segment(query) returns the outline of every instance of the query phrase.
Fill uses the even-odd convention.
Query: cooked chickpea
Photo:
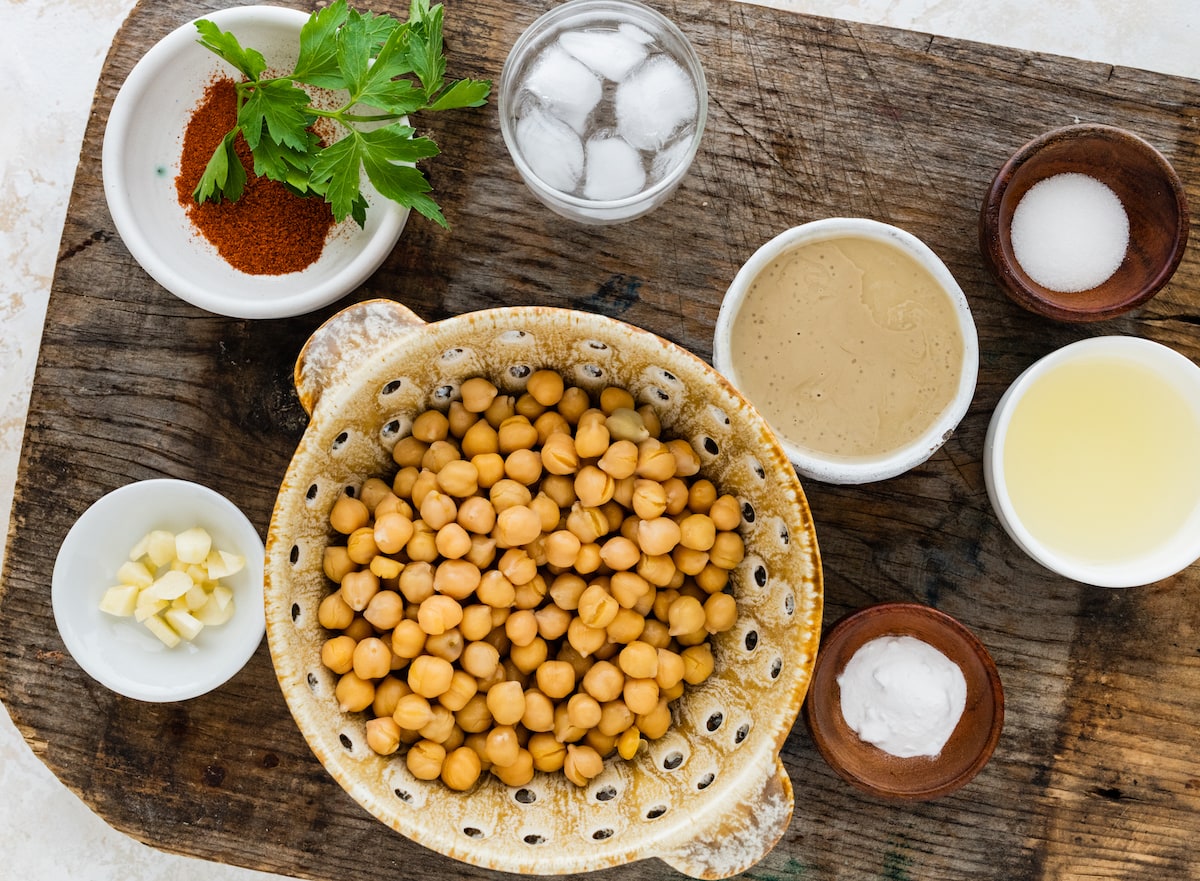
[[[358,568],[358,564],[351,560],[346,546],[331,546],[326,548],[323,554],[323,572],[333,581],[339,584],[347,573],[354,571]]]
[[[437,531],[435,538],[435,544],[440,555],[448,560],[459,560],[467,555],[472,547],[472,541],[470,533],[455,521],[447,524]]]
[[[486,753],[489,761],[496,765],[502,766],[510,766],[518,760],[521,745],[515,728],[510,725],[499,725],[486,734]]]
[[[346,547],[349,558],[355,563],[361,565],[367,565],[379,550],[374,538],[374,530],[370,527],[364,526],[351,533],[348,538]]]
[[[529,485],[535,484],[541,476],[543,468],[541,455],[535,450],[522,448],[509,453],[505,459],[504,466],[505,476],[524,484]]]
[[[518,753],[517,760],[512,764],[507,766],[493,765],[490,770],[493,775],[509,786],[522,786],[530,782],[534,775],[534,769],[532,757],[527,749],[523,748]]]
[[[589,780],[599,775],[603,769],[603,758],[593,747],[570,744],[567,748],[567,755],[564,762],[563,771],[566,777],[573,783],[579,786],[585,786]]]
[[[618,440],[609,447],[597,462],[597,466],[615,480],[623,480],[633,476],[637,467],[639,456],[637,445],[631,440]]]
[[[353,656],[356,644],[354,639],[343,634],[326,640],[322,645],[321,658],[323,665],[335,673],[340,675],[349,672],[353,667]]]
[[[618,658],[618,665],[623,673],[628,677],[636,679],[643,679],[654,678],[658,671],[658,650],[649,644],[641,641],[633,641],[625,646],[620,652]]]
[[[520,547],[531,542],[541,534],[541,518],[526,503],[505,508],[498,514],[496,526],[493,534],[500,547]]]
[[[433,717],[433,709],[427,698],[411,692],[398,699],[391,715],[401,728],[410,731],[417,731],[429,724]]]
[[[586,465],[579,470],[574,482],[574,489],[579,502],[586,507],[599,507],[612,499],[615,489],[615,483],[613,477],[594,465]]]
[[[685,664],[684,679],[689,684],[696,685],[708,678],[712,674],[714,667],[714,660],[710,646],[706,643],[685,648],[681,654]]]
[[[399,575],[403,568],[403,564],[395,559],[381,555],[372,558],[368,568],[371,572],[380,578],[381,582],[386,582],[393,586],[398,582]]]
[[[603,628],[608,626],[616,616],[620,607],[617,601],[601,583],[593,583],[586,588],[579,599],[578,612],[580,620],[589,627],[596,628]]]
[[[567,706],[568,719],[573,726],[581,728],[588,729],[596,727],[600,721],[602,714],[601,704],[589,694],[577,692],[568,699]]]
[[[444,704],[439,703],[431,706],[431,718],[425,725],[420,728],[418,733],[424,738],[439,743],[445,746],[447,741],[453,734],[455,727],[455,716]]]
[[[407,694],[411,693],[407,683],[393,675],[389,675],[376,684],[376,690],[371,709],[375,716],[392,716],[399,699]]]
[[[703,568],[694,578],[695,585],[706,594],[713,594],[723,591],[729,582],[730,570],[710,563]]]
[[[559,403],[563,396],[565,389],[565,385],[561,374],[554,370],[546,369],[540,369],[532,373],[527,381],[526,390],[538,403],[546,407],[551,407]]]
[[[375,689],[373,683],[358,676],[351,670],[342,675],[335,686],[335,697],[342,712],[360,712],[370,706],[374,699]]]
[[[408,669],[408,685],[417,694],[430,699],[437,698],[449,689],[453,676],[453,665],[444,659],[431,655],[424,654],[413,659]]]
[[[420,740],[411,746],[406,755],[406,763],[409,770],[417,779],[429,781],[438,779],[441,774],[446,754],[444,747],[437,743],[427,740]]]
[[[716,536],[716,528],[710,517],[703,514],[693,514],[684,518],[680,525],[680,543],[685,547],[699,551],[709,551],[713,546]]]
[[[541,456],[541,465],[548,474],[562,476],[574,474],[579,469],[580,458],[576,448],[575,438],[568,433],[556,432],[547,437],[542,445]]]
[[[600,556],[603,562],[612,569],[617,571],[633,569],[639,561],[641,556],[641,551],[637,544],[623,536],[615,536],[605,541],[601,546]]]
[[[463,607],[463,618],[458,627],[466,641],[471,642],[483,639],[490,633],[493,627],[491,607],[482,603],[473,603]]]
[[[414,521],[414,534],[405,547],[405,552],[411,561],[433,563],[438,557],[435,532],[424,520]]]
[[[324,596],[318,607],[318,621],[322,627],[331,630],[342,630],[354,620],[354,609],[348,605],[339,590]]]
[[[576,617],[571,621],[567,631],[567,643],[585,658],[601,649],[607,643],[607,633],[605,629],[588,625],[580,618]]]
[[[519,682],[513,681],[504,681],[493,686],[486,694],[487,707],[496,723],[502,725],[514,725],[520,721],[525,711],[525,701],[524,690]]]
[[[527,748],[531,756],[533,765],[536,770],[547,772],[554,772],[562,769],[567,753],[565,744],[560,743],[550,732],[538,732],[531,735]]]
[[[637,521],[637,542],[645,554],[652,556],[668,556],[681,541],[681,526],[668,517],[658,517],[648,520],[642,519]]]
[[[492,726],[494,720],[487,706],[486,695],[481,688],[481,692],[472,697],[463,708],[455,714],[456,723],[467,734],[486,731]]]
[[[487,421],[479,420],[468,429],[461,440],[461,450],[463,455],[476,469],[476,481],[479,482],[480,462],[480,457],[486,455],[499,455],[499,437],[497,431]]]
[[[652,710],[646,713],[638,714],[636,718],[636,730],[640,731],[642,735],[651,740],[656,740],[666,734],[671,722],[671,714],[668,700],[660,699]]]
[[[575,686],[576,679],[575,670],[568,662],[560,660],[552,660],[543,664],[537,669],[536,674],[537,687],[541,693],[552,699],[559,699],[564,698],[571,693]]]
[[[523,415],[513,415],[503,420],[497,430],[499,445],[499,452],[506,456],[519,449],[531,449],[536,446],[538,439],[537,430],[533,425],[529,418]]]
[[[486,379],[479,377],[473,377],[464,381],[460,387],[461,400],[465,409],[472,413],[483,413],[491,404],[496,397],[498,392],[496,386]]]
[[[368,569],[349,573],[343,578],[339,592],[346,604],[355,612],[360,612],[366,609],[370,601],[380,589],[380,579]]]
[[[632,499],[632,505],[635,515],[644,520],[650,520],[661,516],[667,512],[667,495],[666,490],[661,483],[643,478],[637,478],[634,484]]]
[[[329,517],[330,524],[334,529],[343,534],[348,535],[365,526],[369,522],[371,514],[367,506],[359,499],[344,492],[338,498],[334,504]]]
[[[642,678],[638,679],[626,677],[622,697],[628,708],[636,715],[647,713],[654,709],[659,699],[659,686],[653,678]]]
[[[417,621],[423,631],[430,635],[436,635],[458,626],[462,619],[462,607],[458,601],[452,597],[440,594],[435,594],[421,602],[418,610]]]
[[[377,637],[369,637],[357,643],[353,652],[353,668],[355,675],[364,680],[381,679],[391,671],[392,654],[387,644]]]
[[[478,691],[478,685],[476,679],[465,670],[457,669],[452,674],[451,682],[448,690],[438,697],[438,701],[450,711],[456,713],[465,707],[467,703]]]
[[[461,632],[458,628],[447,629],[441,634],[427,636],[424,650],[431,655],[454,663],[460,657],[465,645],[465,641]]]
[[[419,466],[424,455],[430,445],[410,435],[399,440],[394,446],[392,452],[393,461],[402,468]]]
[[[670,634],[677,637],[684,634],[690,634],[704,627],[706,616],[702,605],[699,600],[691,596],[679,596],[669,606],[667,612],[667,620]]]
[[[604,414],[609,415],[621,408],[635,410],[636,404],[631,393],[626,389],[614,386],[610,386],[602,390],[599,397],[600,407]]]
[[[424,650],[427,635],[416,620],[405,619],[397,623],[392,631],[391,640],[391,646],[393,653],[399,657],[411,659],[418,657]]]

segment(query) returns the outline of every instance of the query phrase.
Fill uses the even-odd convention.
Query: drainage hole
[[[709,716],[706,722],[707,731],[714,732],[720,728],[723,722],[723,713],[719,712],[715,712]]]
[[[696,790],[703,790],[709,787],[715,781],[715,775],[710,772],[702,776],[696,783]]]
[[[617,791],[615,787],[611,785],[606,785],[598,790],[595,794],[596,801],[605,802],[613,799],[617,796]]]
[[[662,766],[666,770],[673,770],[679,768],[683,761],[683,754],[677,751],[673,751],[664,758]]]
[[[535,792],[527,788],[522,788],[517,790],[514,796],[515,800],[522,804],[532,804],[537,800],[537,796]]]

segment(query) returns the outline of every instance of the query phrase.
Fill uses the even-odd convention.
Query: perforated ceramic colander
[[[693,877],[725,878],[750,867],[768,852],[791,822],[793,789],[778,755],[802,705],[817,650],[822,610],[821,568],[810,513],[796,474],[761,417],[713,370],[693,355],[653,334],[605,317],[575,311],[530,307],[478,311],[428,325],[398,303],[375,300],[348,307],[313,334],[295,366],[298,394],[311,419],[282,484],[266,542],[266,613],[268,641],[281,687],[299,727],[319,760],[354,799],[384,823],[426,847],[467,863],[511,872],[553,874],[586,871],[655,856]],[[465,794],[412,777],[401,754],[381,758],[366,745],[364,714],[342,714],[334,698],[335,676],[320,663],[320,647],[328,635],[317,621],[317,605],[332,587],[321,570],[331,507],[343,490],[394,470],[389,450],[422,410],[449,405],[463,379],[482,374],[510,393],[521,389],[532,371],[547,366],[590,392],[618,384],[658,410],[667,436],[688,438],[702,457],[702,474],[741,502],[746,557],[731,579],[740,614],[735,628],[714,638],[715,673],[674,702],[672,729],[630,761],[609,759],[602,774],[580,789],[558,774],[538,774],[524,787],[509,787],[487,774]]]

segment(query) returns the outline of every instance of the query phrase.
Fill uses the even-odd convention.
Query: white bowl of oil
[[[999,521],[1017,545],[1034,560],[1055,573],[1086,584],[1117,588],[1153,583],[1177,574],[1200,557],[1200,367],[1166,345],[1135,337],[1107,336],[1086,339],[1060,348],[1030,366],[1009,387],[995,409],[985,438],[984,468],[987,491]]]

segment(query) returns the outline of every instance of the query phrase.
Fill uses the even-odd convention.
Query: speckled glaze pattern
[[[589,870],[656,856],[693,877],[726,878],[753,865],[769,851],[791,822],[792,787],[778,755],[803,702],[817,652],[822,611],[821,565],[810,512],[796,474],[760,416],[706,363],[664,339],[609,318],[580,312],[533,307],[488,310],[427,324],[395,302],[372,301],[347,308],[315,333],[296,364],[297,387],[312,418],[281,487],[267,539],[266,606],[268,639],[279,682],[296,721],[317,757],[354,799],[388,826],[433,850],[469,863],[512,872],[555,874]],[[511,788],[488,776],[464,795],[413,778],[400,756],[377,756],[365,745],[365,715],[340,713],[332,696],[336,679],[319,661],[325,633],[317,621],[317,606],[332,586],[321,571],[331,506],[345,487],[358,487],[367,477],[394,472],[389,451],[422,409],[448,406],[463,379],[484,374],[508,392],[521,390],[530,371],[549,366],[593,393],[610,384],[623,386],[660,412],[665,434],[689,439],[702,457],[702,474],[742,502],[746,559],[732,576],[740,620],[714,642],[716,674],[675,702],[672,729],[629,763],[613,759],[586,788],[576,788],[560,775],[539,774],[525,787]]]

